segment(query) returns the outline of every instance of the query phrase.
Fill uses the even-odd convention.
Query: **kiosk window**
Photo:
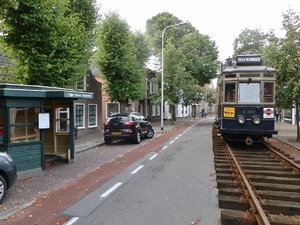
[[[37,129],[38,118],[39,108],[10,108],[10,141],[13,142],[23,142],[39,140],[40,138],[40,133],[38,127]]]
[[[56,130],[59,131],[69,132],[69,108],[58,108],[57,111],[57,116],[56,120],[57,120]]]

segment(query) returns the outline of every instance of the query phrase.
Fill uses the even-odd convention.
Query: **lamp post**
[[[161,83],[161,129],[163,132],[163,112],[164,100],[163,102],[164,93],[163,88],[164,90],[164,34],[166,29],[173,27],[185,25],[190,23],[188,21],[184,21],[177,24],[171,25],[168,26],[163,29],[162,34],[162,66]]]

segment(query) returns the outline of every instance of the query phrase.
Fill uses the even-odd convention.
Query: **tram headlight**
[[[256,124],[260,124],[261,120],[262,119],[258,116],[253,116],[252,119],[253,123]]]
[[[237,118],[238,123],[242,124],[246,123],[244,122],[246,121],[244,116],[243,115],[239,115]]]

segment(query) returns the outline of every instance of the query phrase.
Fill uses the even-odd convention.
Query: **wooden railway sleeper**
[[[246,187],[247,188],[246,193],[249,193],[250,199],[249,197],[248,201],[252,209],[256,209],[254,210],[258,212],[253,216],[255,217],[258,224],[259,225],[271,225],[269,220],[268,219],[255,195],[249,182],[244,173],[244,172],[233,153],[230,149],[230,148],[226,143],[226,148],[224,148],[230,155],[235,164],[236,169],[238,170],[241,177],[243,181],[242,183],[244,183]]]

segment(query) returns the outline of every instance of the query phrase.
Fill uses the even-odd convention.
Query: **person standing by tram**
[[[278,108],[275,108],[275,112],[276,122],[278,122],[279,115],[279,111]]]

